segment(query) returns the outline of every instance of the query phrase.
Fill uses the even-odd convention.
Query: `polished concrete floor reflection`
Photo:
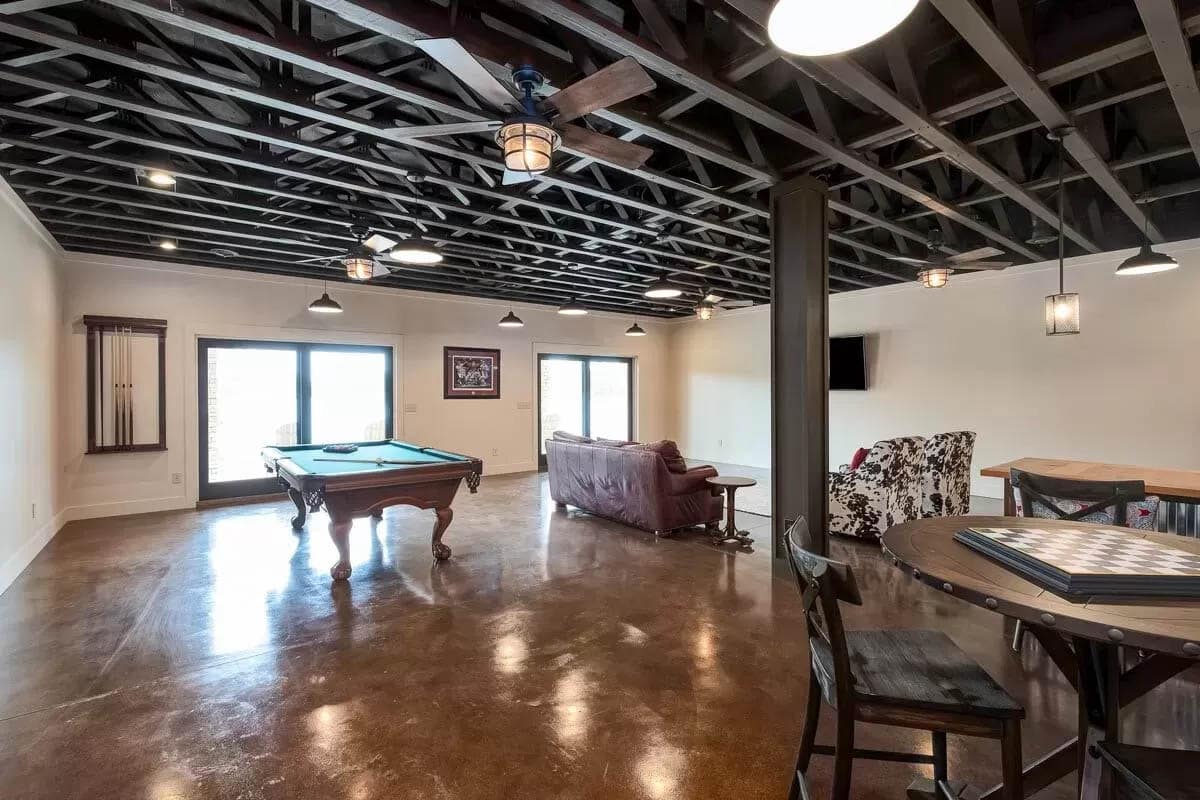
[[[101,800],[222,798],[783,798],[800,725],[807,669],[798,599],[786,575],[773,573],[769,551],[719,551],[699,534],[664,540],[574,511],[556,512],[541,475],[486,478],[478,495],[460,494],[447,538],[454,559],[435,567],[428,551],[432,513],[394,507],[381,522],[355,522],[352,582],[331,587],[326,569],[336,559],[319,514],[304,533],[291,532],[289,502],[71,523],[0,599],[0,797]],[[872,546],[841,543],[834,550],[858,569],[867,605],[848,615],[850,626],[942,628],[1027,704],[1026,754],[1041,752],[1068,735],[1074,716],[1073,695],[1032,642],[1020,657],[1007,651],[1002,619],[914,584],[883,563]],[[1170,746],[1197,745],[1199,702],[1195,684],[1181,678],[1131,709],[1124,722],[1128,739]],[[979,786],[996,780],[999,752],[991,743],[956,738],[951,745],[951,771]],[[856,768],[855,799],[898,798],[917,768],[863,763]],[[929,746],[917,735],[864,726],[860,746]],[[746,514],[741,523],[766,544],[768,519]],[[818,798],[828,791],[828,766],[819,758],[812,772]],[[1065,799],[1071,792],[1064,782],[1040,796]]]

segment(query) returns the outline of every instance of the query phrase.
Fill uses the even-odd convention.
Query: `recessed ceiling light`
[[[772,43],[786,52],[803,56],[817,56],[830,55],[856,49],[882,36],[900,24],[916,7],[918,0],[836,0],[821,2],[810,0],[778,0],[768,19],[768,33]]]
[[[169,173],[159,170],[149,170],[146,175],[148,181],[156,186],[163,187],[171,187],[176,185],[176,178]]]
[[[659,299],[666,299],[678,297],[683,293],[682,288],[674,284],[663,278],[655,281],[647,287],[644,293],[644,297]]]
[[[570,316],[580,316],[588,314],[588,310],[574,300],[570,300],[559,307],[557,313]]]

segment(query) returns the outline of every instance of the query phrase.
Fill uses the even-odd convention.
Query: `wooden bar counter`
[[[1144,482],[1148,494],[1159,495],[1164,501],[1200,503],[1200,470],[1191,470],[1156,468],[1096,462],[1026,457],[982,469],[980,475],[1004,479],[1004,512],[1006,516],[1016,515],[1009,476],[1013,468],[1041,475],[1078,480],[1111,481],[1116,480],[1140,480]]]

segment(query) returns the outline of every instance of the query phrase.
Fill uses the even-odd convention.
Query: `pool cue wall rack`
[[[167,320],[115,316],[85,315],[82,320],[87,340],[87,454],[158,451],[166,451],[165,382],[165,348]]]

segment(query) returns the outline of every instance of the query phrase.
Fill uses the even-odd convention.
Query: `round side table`
[[[726,527],[713,535],[713,543],[719,545],[731,541],[737,542],[740,546],[749,546],[754,540],[744,531],[739,531],[736,526],[735,515],[735,494],[737,489],[756,485],[757,481],[751,478],[734,476],[716,476],[705,479],[708,485],[725,490],[726,496]]]

